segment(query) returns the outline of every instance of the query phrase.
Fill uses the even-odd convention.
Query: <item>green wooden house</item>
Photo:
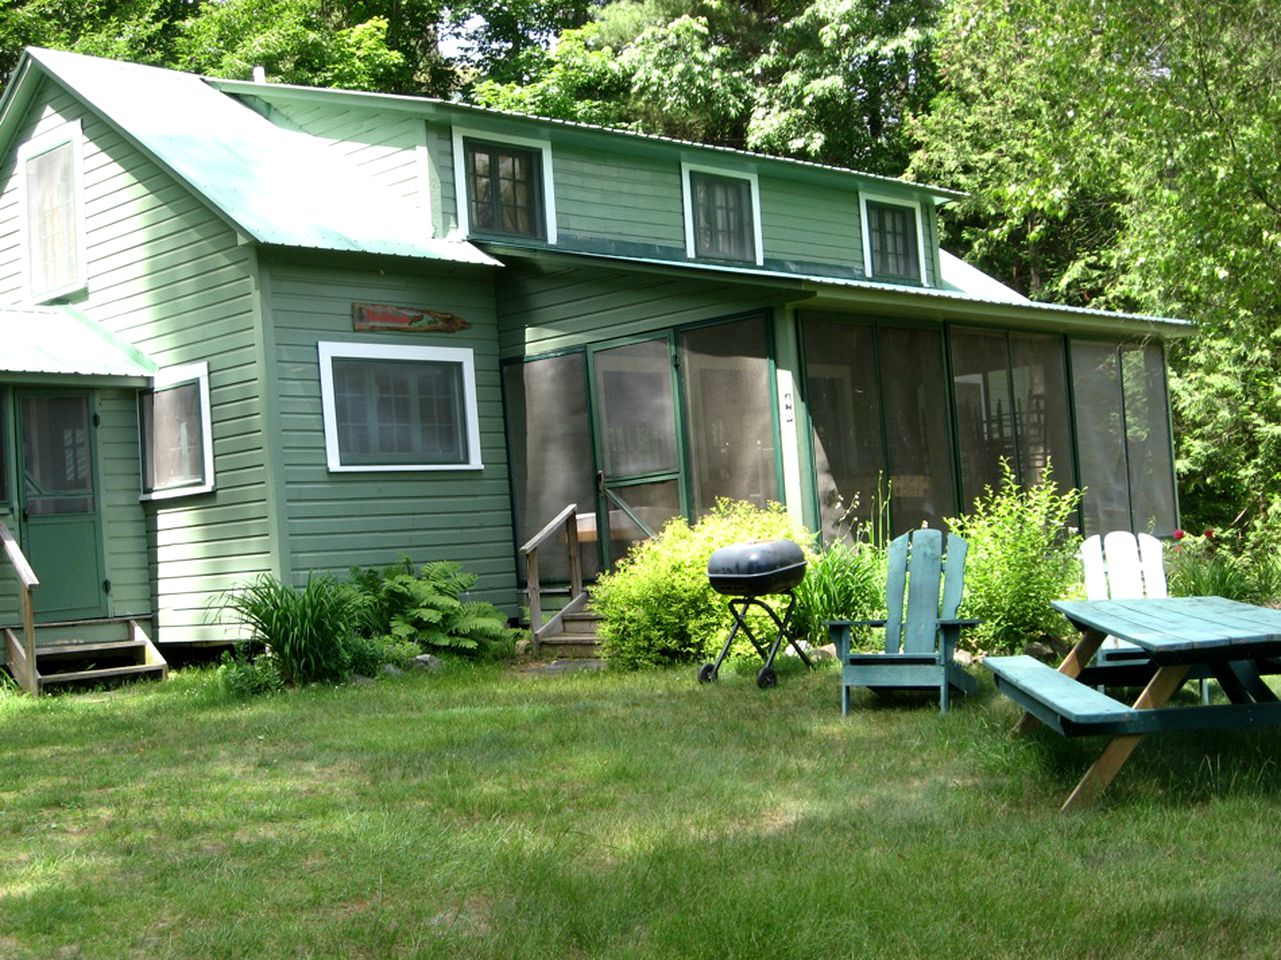
[[[11,625],[9,651],[22,643],[23,596],[34,598],[38,644],[101,639],[123,628],[157,645],[226,642],[238,629],[216,615],[220,596],[262,571],[290,580],[410,557],[458,559],[480,575],[480,594],[517,614],[525,572],[517,548],[572,503],[581,564],[589,577],[672,515],[697,516],[721,496],[777,502],[829,538],[871,507],[880,478],[890,482],[894,527],[937,525],[997,478],[1000,457],[1033,482],[1052,459],[1058,481],[1087,487],[1080,523],[1089,532],[1122,528],[1170,533],[1176,510],[1162,340],[1188,332],[1181,321],[1035,304],[938,249],[936,211],[953,192],[838,168],[424,99],[219,80],[34,48],[21,59],[0,108],[0,520],[41,585],[28,595],[12,559],[0,558],[0,625]],[[542,580],[568,576],[568,559],[546,556]]]

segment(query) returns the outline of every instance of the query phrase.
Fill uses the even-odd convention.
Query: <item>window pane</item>
[[[690,448],[695,513],[708,512],[719,496],[748,501],[760,506],[777,499],[773,410],[764,321],[753,319],[692,330],[680,336],[681,357],[688,403]]]
[[[954,329],[951,338],[953,366],[953,381],[961,471],[963,509],[968,511],[976,498],[983,494],[985,487],[999,488],[1001,476],[1000,461],[1004,457],[1018,476],[1019,464],[1016,458],[1015,419],[1009,384],[1009,359],[1005,334]]]
[[[1084,532],[1088,534],[1131,529],[1127,476],[1125,431],[1123,422],[1121,384],[1116,344],[1073,341],[1071,347],[1080,483],[1085,488],[1082,501]]]
[[[375,360],[355,358],[334,358],[332,369],[340,462],[347,464],[452,464],[468,462],[468,452],[462,364],[447,361]]]
[[[1127,449],[1134,529],[1139,532],[1150,532],[1159,536],[1169,536],[1175,527],[1175,509],[1168,409],[1162,352],[1158,345],[1124,346],[1121,352],[1124,393]]]
[[[88,401],[80,397],[34,397],[23,399],[23,422],[24,504],[31,514],[61,514],[93,511],[93,486],[90,454]]]
[[[751,184],[748,180],[691,172],[689,176],[692,195],[696,257],[750,261],[755,260],[755,243],[751,201]]]
[[[191,382],[142,395],[144,485],[147,492],[203,483],[205,478],[203,423],[201,413],[200,387],[198,382]]]
[[[825,541],[842,537],[856,522],[865,524],[873,517],[878,481],[883,483],[885,472],[882,420],[875,362],[874,327],[806,316],[803,327],[806,362],[807,404],[811,421],[822,535]]]
[[[895,534],[925,524],[941,527],[943,518],[956,510],[947,410],[947,402],[941,333],[930,330],[881,327],[877,331],[890,475],[892,482],[892,520]]]
[[[75,281],[79,273],[76,237],[76,199],[74,185],[74,148],[70,142],[27,160],[26,172],[28,232],[32,291],[36,294],[66,286]]]
[[[920,274],[915,210],[911,207],[870,202],[866,206],[869,223],[868,233],[871,246],[871,261],[874,276],[913,280],[920,280]]]
[[[577,353],[504,366],[503,371],[505,405],[509,435],[509,460],[519,543],[525,543],[569,503],[577,503],[580,518],[593,517],[596,511],[595,470],[590,429],[585,355]],[[540,575],[549,582],[569,581],[568,559],[564,547],[539,550]],[[595,538],[584,533],[579,542],[584,575],[592,578],[600,571]],[[524,574],[524,558],[519,558],[522,578]]]
[[[489,144],[476,144],[468,141],[465,148],[468,156],[467,186],[472,227],[481,231],[535,237],[543,236],[542,216],[541,169],[539,154],[535,151]]]

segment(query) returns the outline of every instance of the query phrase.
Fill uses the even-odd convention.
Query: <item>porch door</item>
[[[94,483],[94,451],[90,394],[71,391],[32,392],[18,394],[20,472],[19,495],[24,551],[41,584],[36,595],[37,619],[45,622],[103,616],[106,612],[101,557],[100,506]]]
[[[687,513],[680,467],[683,461],[678,424],[677,386],[672,341],[666,336],[590,352],[598,455],[598,528],[606,566],[621,558],[633,543],[654,535],[668,519]]]

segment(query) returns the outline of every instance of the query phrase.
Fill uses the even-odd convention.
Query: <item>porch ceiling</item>
[[[135,347],[117,338],[91,319],[68,307],[0,309],[0,374],[110,378],[120,378],[145,382],[157,371],[157,364]]]

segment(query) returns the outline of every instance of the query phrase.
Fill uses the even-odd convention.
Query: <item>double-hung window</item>
[[[322,342],[318,346],[328,468],[332,471],[475,470],[482,468],[473,355],[472,349]]]
[[[762,264],[758,181],[754,175],[729,175],[682,164],[687,255],[691,258]]]
[[[864,254],[865,270],[869,278],[923,284],[925,280],[923,268],[924,254],[919,205],[912,203],[863,196],[862,201]]]
[[[470,132],[454,128],[455,169],[461,226],[467,235],[555,242],[554,205],[551,194],[550,147],[546,142],[522,139],[495,141],[473,136]]]
[[[208,366],[204,361],[194,364],[172,367],[157,372],[152,389],[139,396],[139,412],[143,499],[164,499],[208,492],[214,489],[213,451]]]
[[[32,301],[45,302],[82,290],[86,284],[83,236],[82,161],[81,125],[76,120],[32,139],[21,147],[18,154],[22,196],[25,246],[28,265],[28,289]]]

